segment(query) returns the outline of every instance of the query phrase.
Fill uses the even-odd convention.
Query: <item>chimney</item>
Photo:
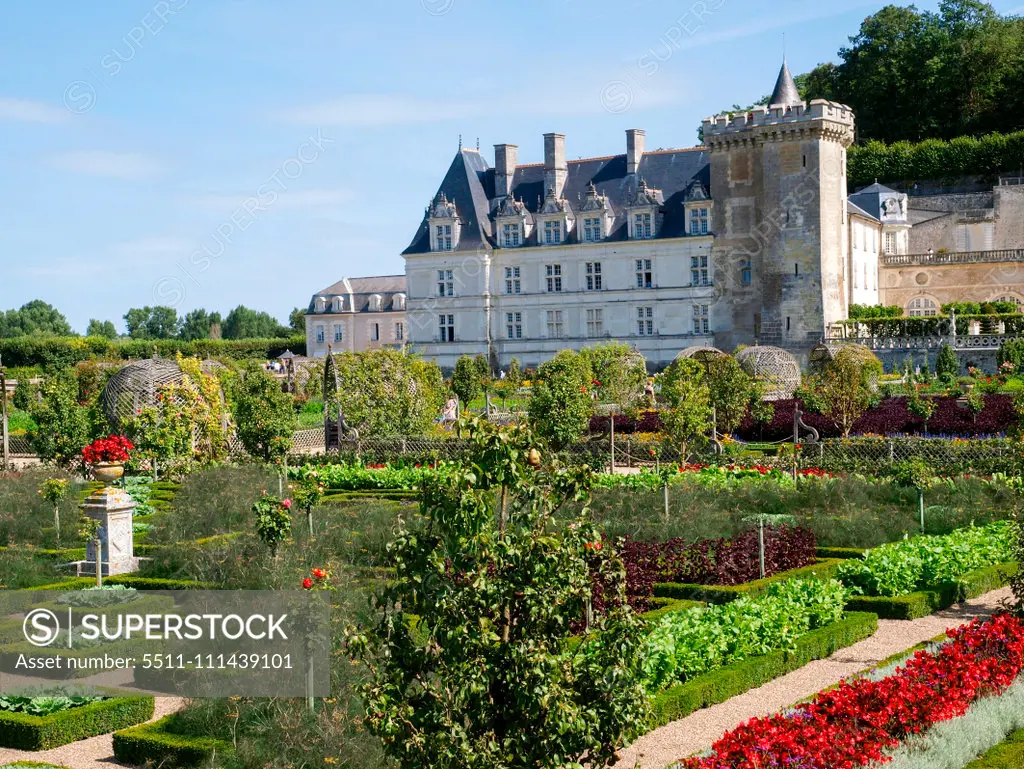
[[[645,131],[640,129],[630,129],[626,130],[627,140],[626,167],[626,174],[634,174],[638,173],[640,163],[645,150]]]
[[[548,190],[553,189],[557,199],[562,197],[567,175],[567,169],[565,153],[565,134],[549,133],[544,135],[545,158],[544,165],[544,192],[546,197]]]
[[[513,180],[518,158],[518,146],[510,144],[499,144],[494,146],[495,156],[495,197],[502,198],[509,196],[512,191]]]

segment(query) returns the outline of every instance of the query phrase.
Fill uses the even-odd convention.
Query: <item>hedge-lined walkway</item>
[[[728,731],[754,717],[770,715],[813,695],[845,678],[874,666],[893,655],[937,636],[950,628],[965,624],[975,618],[991,616],[1011,594],[1009,588],[1001,588],[952,608],[912,621],[880,620],[878,630],[872,637],[840,650],[827,659],[812,662],[796,671],[720,704],[699,711],[644,735],[621,753],[621,760],[615,765],[623,769],[662,769],[676,760],[706,749]]]
[[[33,761],[51,763],[71,769],[108,769],[125,766],[114,759],[112,735],[108,734],[79,741],[50,750],[35,752],[0,748],[0,764],[15,761]],[[154,721],[182,708],[186,700],[173,697],[156,697]]]

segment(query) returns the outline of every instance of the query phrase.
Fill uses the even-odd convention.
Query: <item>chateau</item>
[[[381,291],[367,287],[367,301],[352,303],[339,283],[313,296],[307,318],[310,355],[323,355],[333,330],[336,348],[359,349],[381,343],[406,343],[447,369],[462,355],[487,354],[496,370],[514,358],[532,368],[559,351],[615,340],[635,346],[655,369],[668,365],[683,348],[709,344],[728,351],[741,344],[770,344],[803,354],[837,328],[853,304],[899,304],[908,315],[935,315],[944,301],[1024,300],[1024,212],[1024,188],[1019,179],[1002,179],[999,186],[943,194],[911,188],[903,192],[877,183],[848,194],[846,153],[854,138],[855,117],[849,107],[824,100],[803,101],[784,62],[768,105],[735,115],[719,115],[702,121],[703,147],[646,151],[644,130],[628,129],[623,154],[569,161],[564,134],[544,134],[544,163],[519,165],[517,145],[495,145],[493,168],[477,150],[459,148],[404,255],[407,286]],[[405,313],[402,339],[371,339],[372,333],[340,331],[336,315],[373,310],[373,295],[394,297],[389,310]]]

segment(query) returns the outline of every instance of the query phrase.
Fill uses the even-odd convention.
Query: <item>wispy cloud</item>
[[[310,209],[339,206],[351,201],[355,196],[352,190],[341,188],[324,188],[301,190],[296,189],[276,190],[272,202],[266,197],[263,202],[267,209]],[[185,202],[192,206],[220,212],[233,210],[241,206],[248,200],[254,197],[254,192],[246,193],[214,194],[203,194],[187,198]]]
[[[130,153],[101,150],[85,150],[59,154],[50,158],[51,165],[61,169],[85,174],[110,177],[128,180],[138,180],[154,175],[161,170],[160,165],[150,157],[137,153]]]
[[[286,110],[277,116],[285,121],[320,126],[337,126],[359,128],[433,123],[490,117],[506,108],[509,103],[516,103],[519,116],[563,116],[569,114],[595,114],[603,112],[604,108],[594,95],[606,81],[595,79],[591,88],[580,84],[557,100],[536,99],[536,93],[483,93],[470,100],[428,100],[416,96],[396,94],[346,94],[318,104]],[[647,108],[680,101],[682,97],[677,85],[666,82],[663,89],[649,91],[638,98],[637,108]]]
[[[64,121],[68,115],[68,111],[40,101],[20,99],[5,97],[0,97],[0,120],[53,124]]]
[[[189,243],[179,238],[168,236],[152,236],[117,243],[110,247],[111,252],[118,256],[137,257],[141,256],[146,257],[182,253],[188,253]]]

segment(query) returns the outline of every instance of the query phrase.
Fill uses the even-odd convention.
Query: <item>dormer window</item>
[[[588,186],[587,197],[580,211],[582,222],[581,238],[583,242],[597,242],[604,239],[606,230],[606,223],[611,217],[611,209],[608,202],[607,197],[599,195],[595,186],[592,181]]]
[[[648,239],[653,237],[652,213],[639,213],[634,215],[634,239]]]
[[[507,223],[503,225],[502,235],[503,233],[503,247],[518,247],[521,242],[520,224],[516,223]]]
[[[627,207],[628,213],[627,219],[630,239],[650,239],[656,237],[658,233],[658,214],[661,204],[661,192],[648,187],[645,181],[641,180],[634,194],[630,196]]]
[[[448,201],[443,191],[428,208],[428,224],[431,234],[431,251],[452,251],[458,247],[460,226],[457,209],[453,202]]]
[[[691,235],[706,235],[709,233],[710,221],[710,209],[706,206],[693,206],[689,208],[689,222],[688,233]]]
[[[341,313],[343,310],[343,297],[334,297],[332,301],[332,313]]]
[[[406,302],[406,295],[401,293],[395,294],[392,301],[393,305],[393,309],[397,311],[404,311]]]
[[[538,239],[542,245],[558,245],[564,242],[574,225],[572,211],[567,202],[563,199],[556,198],[553,188],[548,191],[547,196],[540,211],[537,215]]]
[[[436,225],[436,250],[443,251],[449,251],[453,249],[452,230],[452,225]]]
[[[498,247],[513,248],[524,245],[529,234],[529,214],[524,204],[508,196],[500,204],[495,213],[496,236]]]
[[[315,302],[315,312],[320,313],[326,312],[327,304],[327,300],[323,297],[316,297]]]
[[[382,298],[380,294],[375,294],[370,297],[369,302],[369,310],[372,312],[380,312],[382,305]]]

